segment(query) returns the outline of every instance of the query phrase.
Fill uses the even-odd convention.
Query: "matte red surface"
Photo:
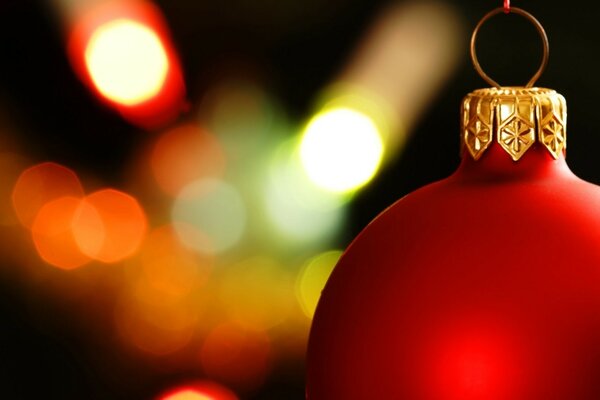
[[[600,188],[578,179],[568,168],[564,159],[555,160],[537,143],[516,163],[495,143],[477,163],[466,155],[458,171],[448,178],[425,187],[399,200],[367,226],[341,258],[324,290],[316,312],[309,340],[307,390],[309,400],[355,399],[458,400],[503,400],[600,399]]]

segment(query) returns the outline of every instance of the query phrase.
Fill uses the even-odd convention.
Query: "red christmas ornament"
[[[501,6],[484,17],[473,34],[472,55],[476,67],[494,88],[478,90],[468,95],[463,102],[462,127],[463,158],[459,169],[449,178],[427,186],[399,200],[368,225],[345,252],[322,293],[311,331],[308,353],[307,395],[308,400],[398,399],[411,400],[503,400],[600,399],[600,188],[577,178],[569,169],[564,159],[566,111],[565,99],[553,90],[531,87],[544,68],[548,52],[545,33],[535,18],[514,6],[510,11],[524,16],[537,26],[544,39],[545,51],[542,67],[526,87],[500,87],[481,71],[474,52],[475,35],[484,20],[505,10]]]

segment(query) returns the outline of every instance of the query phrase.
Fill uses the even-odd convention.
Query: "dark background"
[[[254,0],[197,1],[189,0],[161,0],[156,2],[165,14],[182,59],[190,102],[198,102],[212,82],[227,74],[232,65],[258,78],[276,95],[294,119],[300,120],[310,113],[315,94],[339,72],[374,16],[390,1],[380,0]],[[64,38],[57,17],[48,2],[27,0],[0,0],[0,115],[14,123],[33,160],[54,160],[118,186],[122,178],[120,171],[146,138],[138,133],[139,129],[124,122],[119,115],[99,103],[74,75],[64,52]],[[174,374],[136,363],[107,344],[79,320],[71,318],[66,304],[31,291],[12,274],[9,253],[0,255],[3,266],[0,281],[0,398],[123,399],[151,398],[174,381],[193,377],[193,371]],[[569,109],[568,164],[583,179],[600,184],[597,123],[600,90],[598,10],[589,7],[594,3],[579,0],[567,2],[535,1],[512,2],[534,14],[543,24],[550,38],[551,60],[538,85],[555,89],[566,97]],[[486,86],[471,67],[465,36],[460,66],[436,97],[419,122],[402,156],[395,160],[353,201],[347,240],[357,234],[380,211],[400,197],[425,184],[449,175],[459,163],[458,144],[459,105],[462,97],[471,90]],[[526,82],[537,66],[542,52],[535,30],[520,17],[493,18],[479,38],[479,57],[487,71],[501,83],[517,85]],[[295,364],[276,372],[255,399],[303,399],[303,365]],[[501,1],[456,1],[449,1],[461,12],[467,33],[488,10],[501,5]]]

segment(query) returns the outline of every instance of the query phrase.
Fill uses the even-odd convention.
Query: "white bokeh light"
[[[138,104],[148,100],[157,94],[163,87],[169,67],[169,62],[165,49],[161,40],[153,30],[138,22],[127,19],[117,19],[100,26],[92,35],[85,50],[85,62],[93,83],[100,93],[109,99],[118,103],[129,106]]]
[[[357,189],[370,181],[378,170],[382,160],[384,148],[380,132],[373,120],[366,115],[350,108],[335,108],[318,113],[308,124],[303,134],[300,150],[300,155],[303,167],[311,180],[320,187],[335,192],[347,192]]]

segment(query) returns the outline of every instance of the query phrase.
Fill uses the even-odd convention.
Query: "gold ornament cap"
[[[538,20],[529,13],[519,8],[500,8],[491,11],[480,20],[473,32],[471,39],[471,59],[478,74],[493,87],[474,91],[464,98],[461,111],[461,146],[464,154],[466,149],[473,159],[478,160],[490,145],[496,142],[509,154],[514,161],[518,161],[537,141],[546,148],[556,160],[562,155],[566,148],[566,131],[567,109],[564,97],[552,89],[532,87],[544,71],[549,57],[549,47],[547,35]],[[513,13],[523,16],[535,26],[541,37],[543,46],[543,57],[540,67],[525,87],[502,87],[485,73],[481,67],[477,58],[475,44],[478,31],[488,19],[503,12]]]
[[[556,160],[566,148],[566,123],[567,115],[566,102],[563,96],[553,90],[544,88],[502,87],[476,90],[465,97],[462,104],[461,137],[462,147],[466,149],[473,159],[478,160],[489,146],[495,141],[511,156],[514,161],[518,161],[528,149],[532,147],[536,141],[545,147]]]

